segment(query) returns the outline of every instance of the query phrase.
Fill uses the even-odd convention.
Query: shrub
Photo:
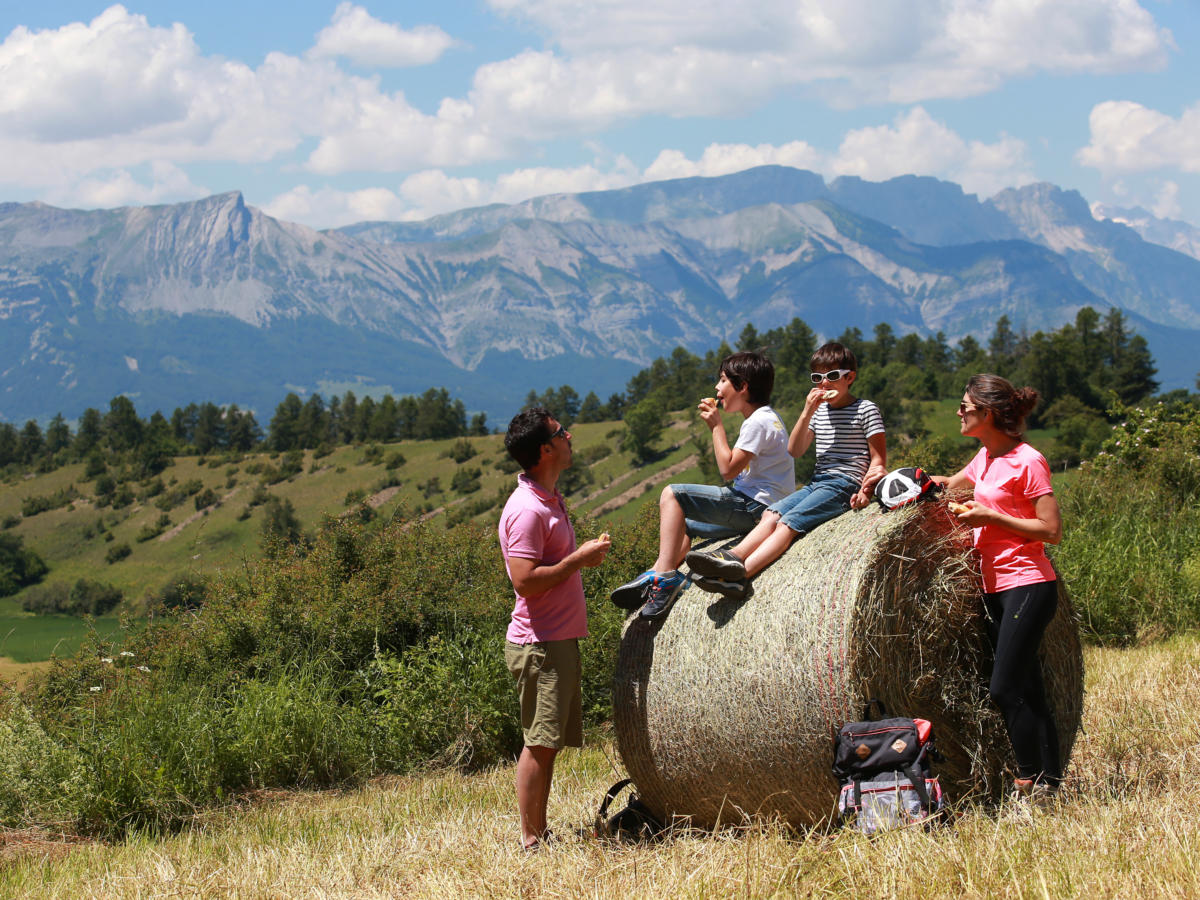
[[[196,494],[194,498],[194,504],[197,511],[202,510],[219,504],[219,498],[215,491],[211,488],[207,488]]]
[[[1193,627],[1200,618],[1200,592],[1194,576],[1200,549],[1200,412],[1166,408],[1160,405],[1143,409],[1118,409],[1125,419],[1115,427],[1100,456],[1082,466],[1076,480],[1059,493],[1064,522],[1064,540],[1053,557],[1079,606],[1084,630],[1099,642],[1121,644],[1158,637]]]
[[[111,565],[124,559],[131,555],[132,549],[128,543],[124,542],[116,544],[109,548],[105,555],[106,562]]]
[[[107,466],[102,456],[98,452],[94,452],[88,456],[85,464],[84,477],[85,480],[91,480],[107,472]]]
[[[71,586],[61,582],[30,589],[22,598],[22,609],[37,614],[63,614],[77,616],[99,616],[108,613],[122,601],[124,596],[121,590],[112,585],[80,578]]]
[[[147,594],[151,604],[160,604],[168,609],[180,609],[193,610],[202,607],[206,595],[207,583],[205,579],[192,573],[188,573],[170,580],[159,592]]]
[[[28,586],[38,583],[49,570],[43,559],[33,550],[23,546],[23,538],[19,535],[0,533],[0,597],[8,596]]]
[[[386,469],[390,471],[401,467],[405,465],[406,459],[401,452],[397,451],[388,455],[384,464]]]
[[[478,467],[457,468],[451,480],[451,489],[460,494],[468,494],[477,491],[481,488],[481,482],[482,470]]]
[[[440,458],[450,458],[460,464],[469,460],[477,455],[477,451],[468,438],[463,437],[458,439],[440,454]]]
[[[506,452],[497,459],[493,464],[494,468],[501,472],[508,474],[515,474],[521,470],[520,465],[510,456]]]
[[[278,555],[285,546],[298,547],[306,543],[301,525],[290,500],[273,497],[265,504],[262,528],[262,546],[269,555]]]
[[[68,744],[52,739],[16,695],[7,688],[0,688],[0,821],[7,825],[18,827],[36,824],[64,825],[73,823],[78,817],[88,785],[87,771],[82,755],[68,748]]]
[[[73,484],[52,494],[41,496],[30,496],[22,499],[22,517],[30,518],[43,512],[68,506],[72,501],[80,496]]]

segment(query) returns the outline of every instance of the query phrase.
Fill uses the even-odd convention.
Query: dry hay
[[[986,641],[980,579],[970,546],[970,532],[949,514],[943,501],[884,514],[877,506],[840,516],[802,539],[755,580],[755,596],[744,602],[727,600],[693,586],[682,592],[665,621],[653,624],[632,615],[624,628],[614,683],[614,723],[619,753],[643,800],[659,815],[687,817],[694,826],[708,828],[757,816],[778,817],[798,827],[817,823],[834,809],[837,786],[831,772],[831,738],[842,722],[860,719],[866,699],[880,697],[891,715],[917,715],[932,721],[936,743],[945,760],[934,765],[951,797],[995,796],[1011,773],[1011,752],[1003,722],[986,695],[992,655]],[[1075,617],[1060,580],[1058,611],[1042,642],[1043,673],[1058,727],[1064,762],[1068,759],[1082,715],[1083,663]]]

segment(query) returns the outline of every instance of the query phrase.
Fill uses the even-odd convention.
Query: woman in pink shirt
[[[1056,574],[1044,551],[1044,543],[1058,544],[1062,535],[1060,511],[1051,489],[1049,467],[1044,457],[1023,440],[1024,420],[1038,402],[1038,393],[1028,386],[1018,389],[999,375],[982,374],[971,376],[958,410],[961,434],[978,439],[982,446],[974,458],[954,476],[934,478],[949,489],[973,487],[974,496],[957,518],[973,528],[975,546],[981,558],[989,634],[995,653],[989,694],[1004,716],[1018,769],[1014,787],[1018,795],[1051,794],[1058,788],[1062,775],[1056,727],[1045,694],[1037,651],[1045,628],[1054,616],[1057,600]]]

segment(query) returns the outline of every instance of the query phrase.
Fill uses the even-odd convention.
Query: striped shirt
[[[815,474],[838,474],[859,484],[868,470],[870,462],[869,437],[885,432],[883,421],[877,405],[861,398],[839,409],[833,409],[826,403],[821,404],[812,416],[809,425],[815,436],[816,456]]]

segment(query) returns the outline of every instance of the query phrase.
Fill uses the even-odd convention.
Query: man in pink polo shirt
[[[522,829],[522,848],[535,851],[547,837],[547,806],[555,757],[562,746],[582,746],[581,666],[578,639],[587,635],[586,609],[580,568],[599,566],[611,546],[606,535],[578,547],[562,494],[556,489],[558,478],[572,463],[571,435],[541,406],[517,414],[508,427],[505,448],[524,470],[500,517],[498,539],[517,598],[507,633],[506,662],[518,684],[524,745],[516,767],[516,789]]]

